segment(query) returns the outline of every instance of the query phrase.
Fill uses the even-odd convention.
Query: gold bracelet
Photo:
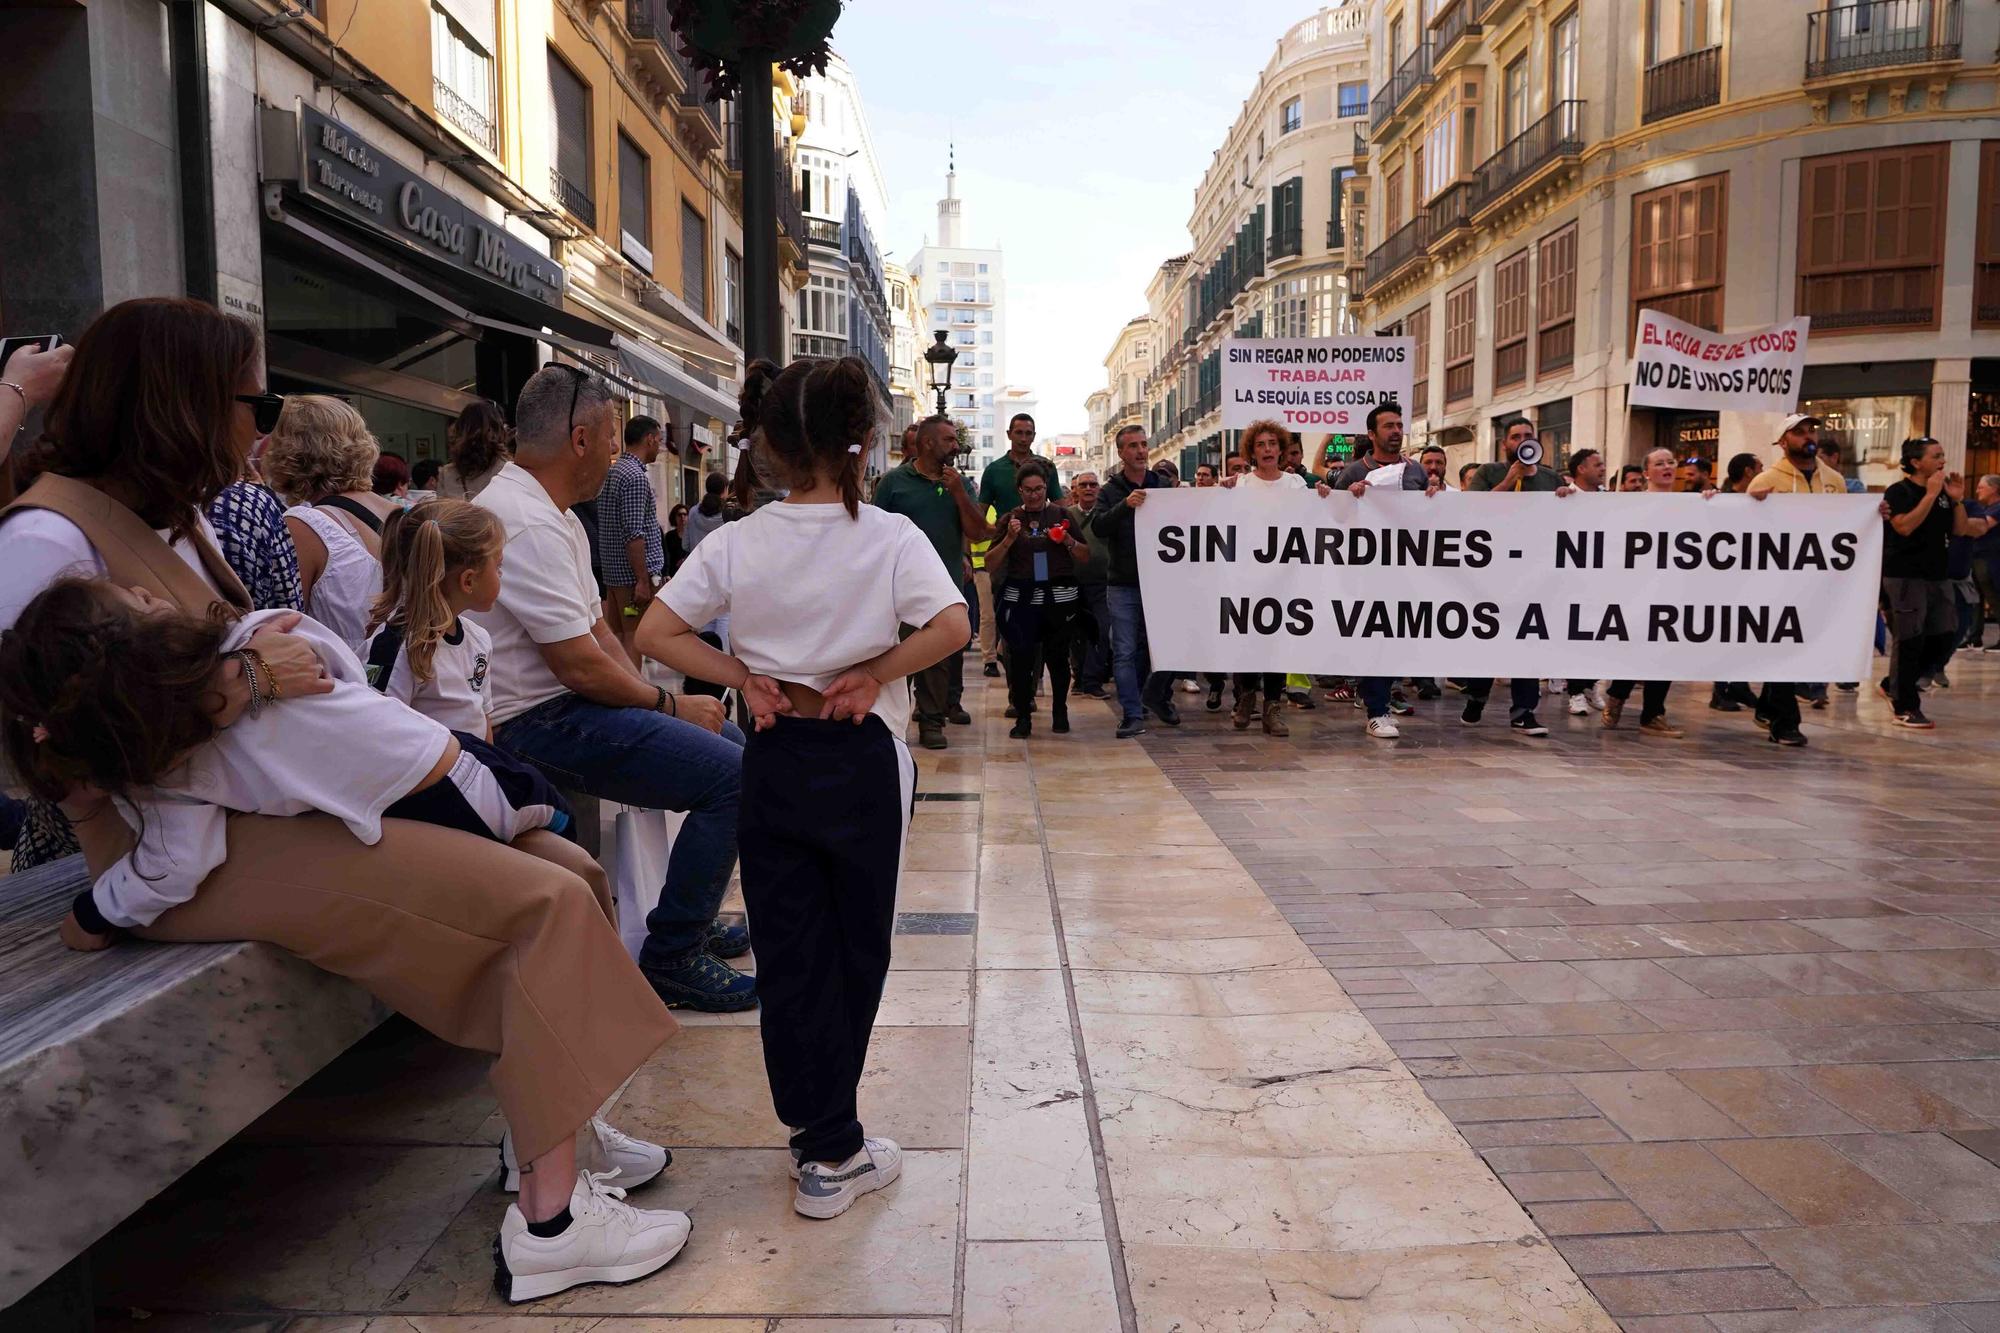
[[[282,696],[281,686],[276,674],[272,671],[267,662],[257,650],[247,647],[241,651],[245,654],[246,660],[254,664],[258,675],[268,684],[269,692],[266,702],[277,702]]]

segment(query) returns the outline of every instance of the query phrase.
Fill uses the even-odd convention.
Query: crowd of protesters
[[[1069,697],[1116,698],[1120,739],[1182,722],[1174,694],[1203,684],[1150,661],[1139,581],[1135,518],[1152,491],[1184,485],[1221,490],[1603,493],[1608,470],[1593,449],[1546,462],[1525,419],[1503,427],[1502,459],[1449,474],[1442,447],[1406,455],[1400,411],[1376,407],[1358,456],[1308,471],[1302,442],[1276,422],[1257,422],[1222,466],[1151,464],[1143,428],[1117,432],[1117,469],[1059,480],[1023,414],[975,486],[959,469],[960,429],[940,415],[903,432],[899,462],[864,501],[864,457],[879,428],[869,371],[855,359],[752,363],[741,390],[738,471],[660,517],[649,470],[674,426],[627,412],[612,385],[585,366],[554,363],[529,376],[510,405],[471,401],[450,428],[445,462],[385,453],[356,409],[331,395],[270,393],[255,329],[200,302],[148,298],[112,307],[71,347],[18,350],[0,370],[0,431],[18,440],[0,519],[0,717],[17,869],[81,852],[89,880],[59,928],[70,948],[94,952],[120,941],[264,940],[358,983],[444,1040],[490,1053],[502,1113],[501,1187],[516,1193],[494,1246],[501,1290],[514,1301],[658,1271],[689,1241],[686,1215],[623,1202],[668,1167],[671,1155],[600,1120],[601,1105],[675,1031],[669,1008],[722,1012],[757,1008],[773,1107],[788,1128],[794,1209],[824,1220],[899,1177],[901,1148],[864,1132],[855,1099],[885,978],[917,772],[904,733],[933,750],[974,719],[963,705],[965,648],[1004,686],[1012,738],[1070,731]],[[1946,687],[1953,652],[1980,647],[1995,604],[2000,478],[1982,476],[1969,496],[1934,440],[1909,440],[1883,501],[1884,691],[1901,726],[1926,727],[1921,691]],[[683,813],[636,958],[621,943],[605,870],[576,843],[576,796]],[[1346,701],[1384,741],[1440,681],[1313,679],[1277,670],[1207,678],[1209,712],[1233,689],[1235,728],[1287,738],[1286,710]],[[1750,495],[1847,493],[1813,418],[1788,419],[1774,460],[1732,458],[1721,489]],[[1801,745],[1799,700],[1825,706],[1825,684],[1718,682],[1710,706],[1753,713],[1777,744]],[[1638,688],[1641,732],[1672,739],[1667,682],[1565,680],[1551,691],[1613,729]],[[1701,469],[1661,449],[1619,474],[1617,491],[1717,491]],[[1510,727],[1539,738],[1542,681],[1510,683]],[[1479,724],[1495,682],[1466,679],[1461,722]],[[748,924],[719,915],[739,863]]]

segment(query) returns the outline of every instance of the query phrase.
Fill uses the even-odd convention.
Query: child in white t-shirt
[[[211,685],[219,656],[239,654],[253,684],[265,668],[249,643],[256,631],[285,612],[255,612],[232,623],[180,610],[141,589],[123,589],[103,580],[64,579],[35,598],[0,641],[0,741],[15,772],[38,795],[53,800],[84,784],[106,794],[137,833],[136,845],[77,898],[63,938],[75,948],[103,948],[115,928],[145,925],[194,896],[201,881],[225,860],[228,812],[288,816],[316,810],[342,819],[361,843],[376,843],[385,817],[433,823],[508,842],[533,829],[568,830],[567,804],[540,773],[494,749],[477,736],[452,730],[369,688],[361,662],[334,632],[306,617],[293,630],[320,655],[333,690],[288,701],[282,711],[256,709],[222,729],[211,719]]]
[[[763,1049],[777,1115],[789,1127],[797,1177],[796,1212],[827,1219],[899,1175],[902,1151],[891,1140],[863,1137],[855,1096],[889,963],[897,884],[914,792],[914,764],[902,738],[912,707],[907,677],[963,648],[970,636],[965,601],[930,541],[908,518],[860,503],[861,454],[876,425],[870,376],[863,361],[797,359],[780,374],[768,363],[752,364],[743,394],[746,424],[755,430],[758,472],[791,489],[785,498],[707,536],[663,590],[636,633],[640,651],[689,676],[739,688],[755,720],[742,763],[739,838],[742,886],[756,944]],[[700,626],[729,615],[731,655],[698,639]]]
[[[486,509],[455,499],[432,499],[392,516],[382,531],[382,590],[370,613],[365,657],[370,684],[452,729],[491,740],[489,674],[491,638],[463,613],[491,611],[498,597],[505,532],[498,518]]]

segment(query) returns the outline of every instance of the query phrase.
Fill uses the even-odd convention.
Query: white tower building
[[[967,245],[963,201],[956,194],[955,154],[948,170],[945,196],[938,202],[936,243],[927,240],[909,263],[910,278],[918,285],[920,303],[929,313],[931,330],[944,329],[958,354],[949,401],[949,412],[968,427],[977,469],[1006,450],[1005,422],[997,403],[1007,383],[1006,299],[1002,250]],[[921,341],[928,347],[933,337],[927,332]]]

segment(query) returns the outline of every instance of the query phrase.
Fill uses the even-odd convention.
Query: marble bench
[[[0,1201],[0,1328],[42,1328],[89,1327],[87,1280],[80,1258],[94,1242],[384,1020],[388,1011],[360,989],[266,944],[162,945],[128,941],[100,953],[71,953],[57,937],[56,924],[87,880],[80,857],[0,880]],[[33,1312],[11,1306],[66,1267],[67,1276],[35,1293]]]

